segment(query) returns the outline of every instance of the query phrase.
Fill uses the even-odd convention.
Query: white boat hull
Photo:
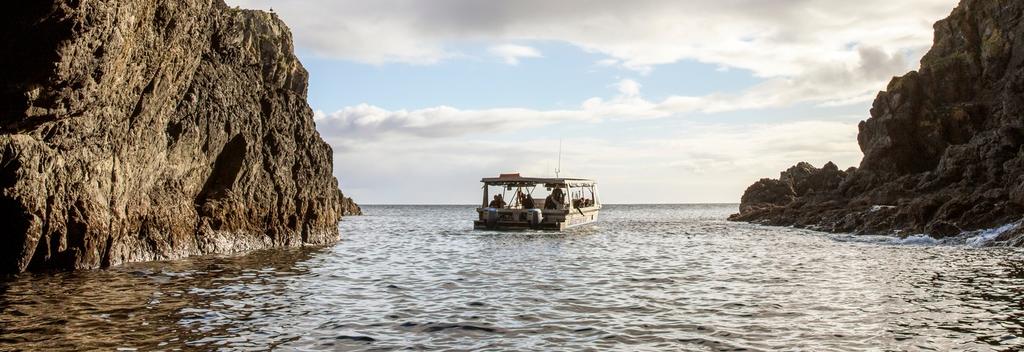
[[[504,209],[478,208],[479,219],[474,222],[474,229],[493,230],[546,230],[561,231],[591,224],[597,221],[601,206],[568,210],[543,210],[543,220],[539,223],[533,224],[528,220],[528,209]],[[488,214],[493,210],[497,215],[495,219],[490,219]]]

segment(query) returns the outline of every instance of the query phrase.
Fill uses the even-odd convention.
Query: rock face
[[[342,203],[341,202],[342,216],[356,216],[363,215],[361,208],[358,204],[356,204],[352,198],[341,195]]]
[[[289,30],[274,14],[228,8],[221,0],[43,0],[12,3],[0,16],[2,31],[0,63],[0,243],[0,274],[32,270],[94,268],[130,262],[308,244],[328,244],[338,240],[337,224],[344,210],[342,197],[332,173],[332,150],[317,134],[306,98],[307,73],[294,55]]]
[[[820,170],[803,163],[783,173],[779,180],[761,180],[749,188],[743,198],[740,212],[730,219],[777,225],[808,227],[827,231],[873,233],[925,233],[937,236],[948,236],[971,230],[991,228],[1020,220],[1024,215],[1024,2],[1008,0],[963,0],[948,18],[935,24],[935,45],[922,60],[920,70],[892,80],[886,91],[879,93],[871,110],[871,117],[859,125],[858,142],[864,154],[860,167],[842,172],[830,163]]]

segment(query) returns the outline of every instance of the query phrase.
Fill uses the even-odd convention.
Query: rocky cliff
[[[777,225],[790,225],[840,232],[916,234],[925,233],[935,236],[950,236],[973,230],[992,228],[1019,221],[1024,217],[1024,21],[1024,2],[1013,0],[963,0],[948,18],[936,23],[934,46],[922,60],[920,70],[892,80],[885,91],[878,94],[870,113],[871,117],[859,125],[858,142],[864,154],[860,167],[842,171],[830,163],[821,169],[802,163],[783,173],[778,180],[764,179],[751,186],[743,197],[740,212],[730,219]],[[1000,240],[1021,242],[1018,229],[1005,232]]]
[[[341,195],[341,211],[343,216],[356,216],[363,215],[361,208],[352,198]]]
[[[42,0],[12,2],[0,16],[0,141],[0,274],[34,270],[104,267],[124,262],[178,258],[193,255],[336,242],[343,200],[332,172],[332,149],[318,136],[306,98],[307,73],[294,55],[289,29],[274,14],[228,8],[221,0]]]

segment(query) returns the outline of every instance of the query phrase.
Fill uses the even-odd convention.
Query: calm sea
[[[0,283],[0,350],[176,350],[395,350],[697,350],[1012,350],[1024,347],[1024,252],[1015,249],[975,248],[965,245],[924,245],[882,237],[854,237],[728,222],[724,220],[736,205],[606,206],[597,225],[562,233],[471,231],[471,206],[366,206],[366,216],[346,218],[341,225],[343,241],[329,248],[265,251],[237,257],[208,257],[160,263],[133,264],[106,270],[24,276]]]

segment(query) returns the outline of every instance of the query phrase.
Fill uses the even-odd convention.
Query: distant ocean
[[[737,205],[606,205],[598,224],[565,232],[489,232],[472,230],[473,206],[364,206],[365,217],[346,217],[340,226],[342,241],[333,247],[264,251],[236,257],[206,257],[172,262],[133,264],[108,270],[53,274],[27,274],[0,284],[0,350],[102,349],[201,349],[369,350],[412,349],[578,350],[591,349],[638,350],[911,350],[979,350],[1024,348],[1024,253],[1020,249],[974,248],[969,240],[946,242],[828,234],[724,221]]]

